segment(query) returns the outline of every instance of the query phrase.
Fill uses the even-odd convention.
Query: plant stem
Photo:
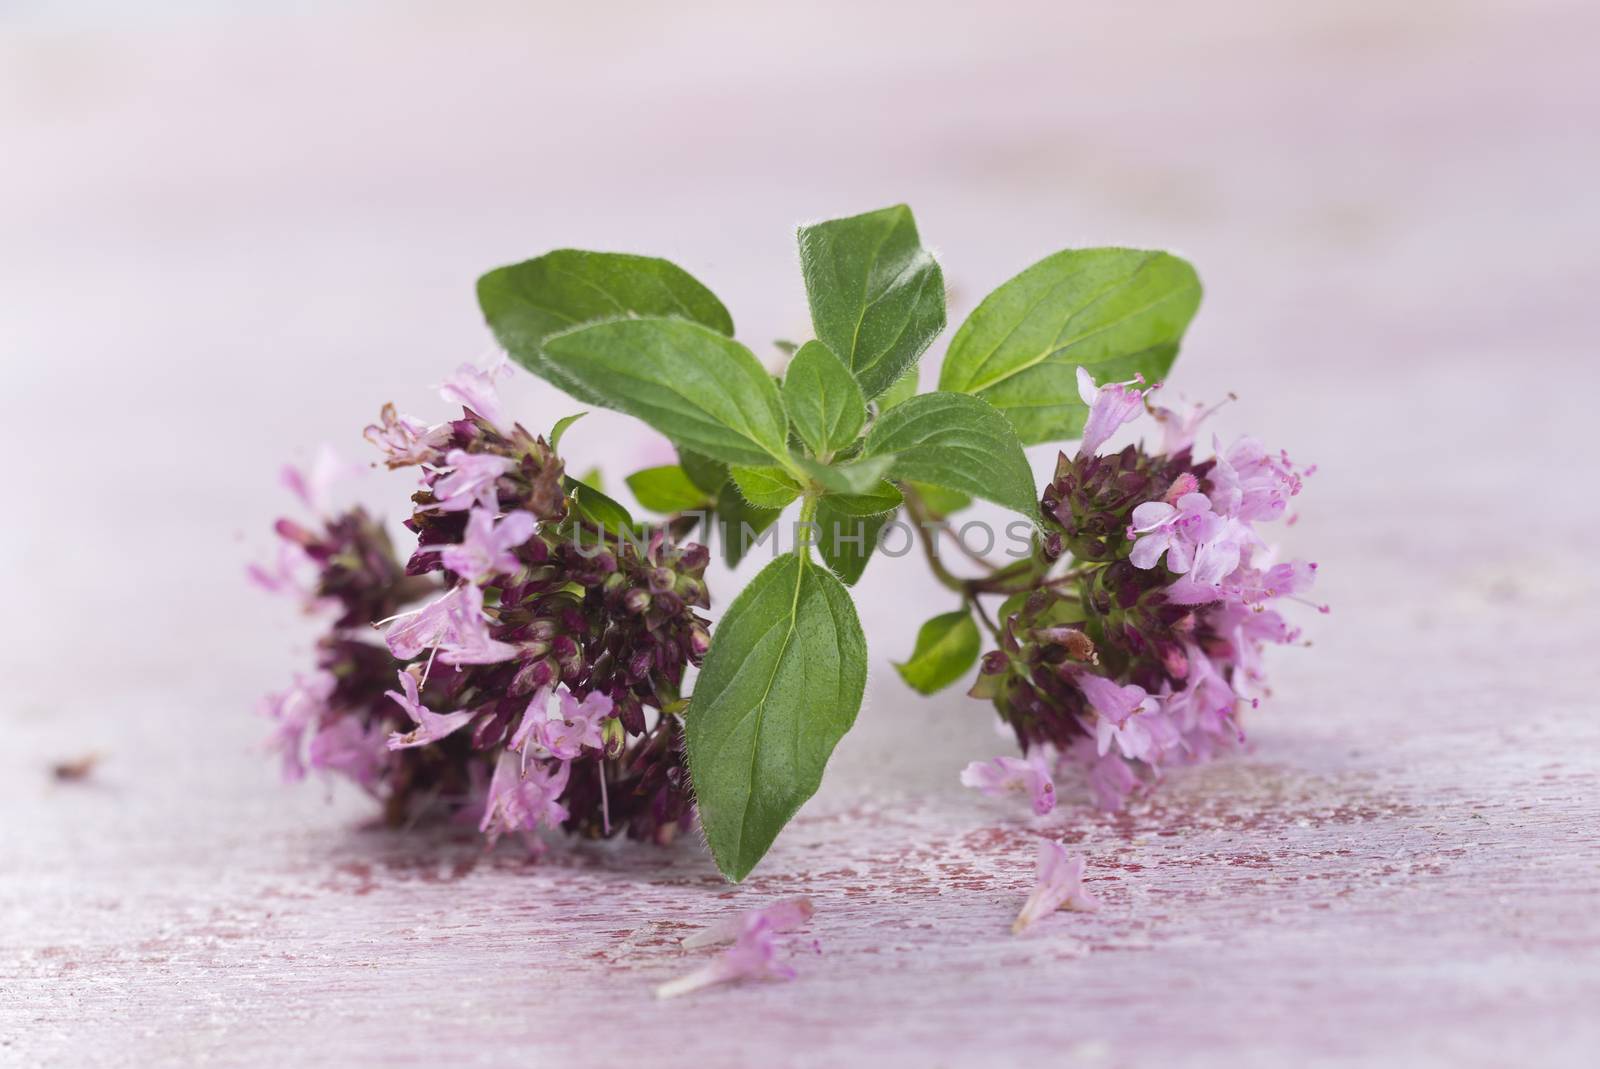
[[[1001,638],[998,626],[985,609],[976,593],[969,593],[965,599],[978,619],[990,633],[998,644]]]
[[[803,499],[796,527],[796,541],[795,552],[804,562],[809,562],[814,520],[818,506],[818,497],[808,492]]]
[[[984,557],[967,547],[957,531],[948,521],[943,521],[940,526],[942,533],[950,537],[960,552],[969,559],[992,574],[1000,571],[999,567]]]

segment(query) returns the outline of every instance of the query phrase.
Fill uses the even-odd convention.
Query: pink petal
[[[713,923],[701,930],[683,938],[682,944],[685,949],[695,949],[735,941],[748,924],[755,918],[762,918],[774,932],[789,931],[803,927],[815,913],[812,901],[805,896],[780,901],[765,907],[740,913]]]

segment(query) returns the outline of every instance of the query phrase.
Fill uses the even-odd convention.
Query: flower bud
[[[492,716],[480,717],[473,729],[472,742],[474,749],[483,750],[491,748],[499,744],[504,737],[511,723],[512,707],[502,701]]]
[[[547,656],[525,663],[514,676],[509,690],[514,695],[525,696],[545,687],[553,685],[559,678],[559,670],[554,660]]]
[[[551,653],[564,676],[571,677],[581,674],[583,666],[582,650],[570,636],[562,635],[553,640]]]
[[[651,670],[653,657],[652,650],[646,648],[636,652],[629,660],[627,670],[628,677],[633,681],[641,681],[647,678]]]
[[[1087,662],[1093,659],[1095,650],[1094,643],[1085,632],[1077,628],[1060,626],[1035,630],[1033,634],[1035,640],[1041,643],[1062,647],[1070,659],[1080,662]]]
[[[696,661],[705,656],[711,644],[711,637],[707,628],[697,622],[690,627],[688,643],[689,656]]]
[[[620,718],[613,716],[605,720],[602,725],[603,750],[608,757],[614,757],[621,753],[626,740],[626,733]]]
[[[625,692],[619,696],[614,696],[614,711],[617,719],[628,734],[637,735],[643,733],[646,725],[642,706],[638,698],[630,692]]]

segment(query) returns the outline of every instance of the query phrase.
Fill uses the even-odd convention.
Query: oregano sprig
[[[1156,374],[1168,367],[1199,293],[1191,268],[1168,253],[1068,249],[1034,266],[981,303],[955,337],[936,392],[917,394],[917,361],[945,324],[944,273],[922,243],[910,209],[901,205],[799,228],[800,261],[817,337],[794,347],[780,381],[771,377],[749,349],[732,340],[730,318],[709,291],[681,269],[657,259],[565,250],[492,272],[478,285],[483,314],[514,359],[584,401],[635,415],[678,444],[684,464],[634,473],[628,483],[644,506],[671,516],[701,510],[710,522],[758,536],[783,509],[800,504],[797,546],[764,567],[716,623],[713,640],[684,715],[689,767],[707,840],[722,871],[739,880],[760,860],[780,830],[818,786],[826,760],[857,714],[865,679],[866,647],[846,586],[858,580],[906,491],[917,496],[919,520],[981,497],[1038,523],[1038,495],[1022,444],[1077,433],[1084,406],[1059,368],[1079,364]],[[929,621],[901,672],[919,691],[935,690],[969,670],[978,653],[972,614],[965,610]]]

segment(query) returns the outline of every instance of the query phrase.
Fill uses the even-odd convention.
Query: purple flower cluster
[[[973,763],[962,782],[993,795],[1015,789],[1031,795],[1037,812],[1054,806],[1053,774],[1059,763],[1082,768],[1099,805],[1116,810],[1170,765],[1204,760],[1244,741],[1239,714],[1266,692],[1260,656],[1266,643],[1293,643],[1299,635],[1272,603],[1301,598],[1312,583],[1317,565],[1300,561],[1277,563],[1257,527],[1283,517],[1308,473],[1247,437],[1225,448],[1213,438],[1213,456],[1197,460],[1193,440],[1206,411],[1177,412],[1151,404],[1141,381],[1098,386],[1080,369],[1080,389],[1090,410],[1080,450],[1071,459],[1062,454],[1041,505],[1049,531],[1041,552],[1048,563],[1070,554],[1068,569],[1014,596],[1002,612],[999,648],[986,655],[973,694],[993,701],[1029,757]],[[1104,455],[1099,450],[1119,426],[1144,415],[1154,418],[1164,442],[1158,453],[1136,444]]]
[[[286,779],[302,779],[308,767],[343,774],[385,802],[387,819],[397,824],[433,804],[471,813],[490,842],[512,831],[538,850],[537,829],[558,827],[581,834],[669,840],[692,823],[693,807],[684,766],[680,689],[687,666],[698,663],[709,646],[704,546],[676,542],[669,528],[608,529],[575,502],[562,460],[547,442],[507,419],[494,387],[501,369],[464,366],[440,389],[444,397],[463,406],[464,418],[429,426],[386,407],[366,433],[391,469],[415,467],[422,477],[406,525],[417,537],[416,549],[402,565],[385,530],[361,508],[332,513],[322,489],[337,467],[324,461],[309,477],[290,470],[285,479],[318,521],[279,521],[280,554],[273,566],[250,569],[258,586],[299,598],[309,610],[335,615],[317,647],[317,668],[264,702]]]

